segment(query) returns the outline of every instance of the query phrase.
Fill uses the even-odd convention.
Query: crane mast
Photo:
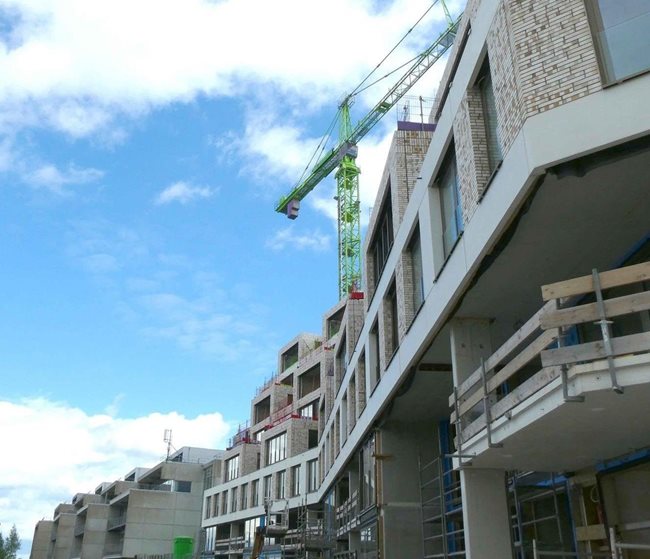
[[[353,149],[348,149],[341,159],[336,173],[337,189],[338,221],[338,235],[339,297],[344,298],[349,292],[360,290],[361,274],[361,246],[359,178],[360,170],[356,163],[356,145]],[[341,107],[339,138],[348,138],[352,132],[349,111],[350,98],[346,98]]]
[[[295,219],[298,215],[300,203],[313,189],[338,166],[335,176],[337,184],[336,197],[338,208],[338,239],[339,295],[341,299],[361,288],[361,245],[359,180],[360,168],[355,164],[358,151],[357,144],[374,126],[408,91],[433,64],[443,56],[452,45],[456,35],[462,14],[453,21],[443,0],[435,0],[441,3],[447,19],[447,27],[429,47],[417,56],[409,68],[372,109],[352,128],[350,116],[350,108],[354,99],[353,95],[348,95],[339,106],[339,140],[337,145],[319,159],[307,177],[288,194],[280,199],[275,208],[277,212],[284,213],[291,219]]]

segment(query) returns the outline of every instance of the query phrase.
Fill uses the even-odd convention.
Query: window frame
[[[238,454],[226,460],[225,475],[225,482],[228,482],[238,478],[240,475],[239,465],[240,461],[240,455]]]
[[[415,227],[407,246],[408,255],[410,259],[411,269],[412,305],[413,303],[413,320],[418,313],[424,304],[426,296],[425,291],[423,263],[422,242],[420,231],[419,222]],[[413,256],[417,253],[417,257]]]
[[[378,286],[379,282],[390,256],[394,242],[394,233],[393,212],[391,194],[391,182],[389,177],[384,197],[382,201],[369,247],[369,251],[373,259],[374,290]],[[377,256],[382,256],[381,261]]]
[[[452,138],[441,164],[438,173],[434,182],[439,194],[439,209],[442,238],[442,244],[444,259],[445,261],[449,258],[462,235],[464,231],[464,224],[462,212],[462,199],[459,186],[457,159],[455,149],[455,142]],[[452,215],[454,219],[453,227],[455,238],[447,240],[446,233],[446,222],[447,220],[445,208],[446,206],[444,192],[448,187],[453,203],[453,208]],[[447,174],[450,172],[453,178],[450,185],[447,184]]]
[[[611,54],[611,50],[602,37],[606,30],[613,27],[605,27],[605,23],[601,11],[600,0],[585,0],[585,7],[598,63],[603,87],[613,86],[643,74],[650,72],[650,62],[646,68],[618,77],[615,76],[613,59]]]
[[[269,466],[286,459],[288,454],[287,449],[288,441],[287,430],[275,436],[270,438],[266,442],[266,465]]]

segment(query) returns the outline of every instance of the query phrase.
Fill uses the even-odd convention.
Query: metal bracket
[[[474,455],[463,454],[462,449],[462,422],[460,417],[459,408],[458,388],[455,385],[453,390],[454,400],[454,408],[456,419],[454,423],[456,427],[456,436],[457,442],[456,446],[458,451],[455,455],[445,455],[451,458],[458,458],[459,461],[458,468],[461,469],[465,466],[471,466],[471,459]],[[470,462],[462,462],[463,458],[470,458]]]
[[[617,380],[616,371],[613,358],[613,354],[611,328],[611,321],[607,319],[598,270],[594,268],[592,271],[593,286],[596,297],[596,302],[600,319],[596,323],[600,325],[604,348],[606,353],[609,372],[613,391],[619,394],[624,392],[623,388],[618,384]]]
[[[585,398],[584,396],[570,396],[568,392],[568,368],[567,364],[561,364],[561,380],[562,384],[563,398],[564,402],[575,402],[577,403],[584,402]],[[568,336],[564,332],[565,328],[562,328],[559,336],[558,337],[558,347],[563,347],[563,340]]]
[[[561,364],[561,375],[563,395],[564,402],[573,402],[580,403],[585,401],[585,396],[570,396],[568,393],[568,368],[566,364]]]
[[[487,387],[487,379],[484,359],[481,357],[481,370],[483,390],[483,402],[487,433],[488,445],[489,448],[499,448],[504,447],[502,443],[492,443],[491,418],[491,412],[489,400],[489,395]]]

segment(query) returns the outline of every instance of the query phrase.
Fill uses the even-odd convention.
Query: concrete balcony
[[[109,531],[114,530],[123,529],[126,524],[126,514],[122,514],[122,515],[108,519],[107,528]]]
[[[510,470],[573,471],[650,445],[650,416],[647,412],[650,393],[650,262],[573,279],[541,287],[544,306],[473,373],[459,383],[449,401],[453,411],[451,417],[457,428],[456,447],[458,453],[457,464]]]

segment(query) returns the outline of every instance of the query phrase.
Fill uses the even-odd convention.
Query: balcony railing
[[[594,270],[593,274],[541,287],[546,304],[475,371],[457,387],[449,400],[453,410],[451,417],[457,428],[457,448],[462,455],[462,444],[480,432],[486,430],[488,445],[492,445],[492,422],[508,414],[517,406],[556,379],[561,378],[564,399],[569,402],[577,398],[569,395],[568,380],[574,365],[601,361],[608,371],[611,388],[617,392],[622,392],[614,360],[620,356],[650,352],[650,329],[647,318],[638,315],[650,310],[650,262],[601,273]],[[596,323],[598,340],[581,343],[578,339],[577,331]],[[612,288],[625,288],[628,294],[610,297]],[[630,324],[630,315],[638,316],[636,331]],[[584,303],[585,296],[596,301]],[[623,331],[624,335],[614,336],[615,331]],[[625,324],[617,326],[624,316]]]
[[[357,527],[359,523],[359,498],[358,491],[355,491],[343,504],[336,509],[337,531],[337,535],[341,536]]]
[[[238,430],[229,440],[227,450],[231,449],[242,444],[255,444],[259,442],[254,439],[251,432],[250,426],[248,420],[245,424],[239,425]]]
[[[136,488],[143,490],[158,491],[169,492],[172,490],[172,486],[168,484],[162,483],[164,484],[156,484],[138,483]]]
[[[243,535],[238,537],[228,538],[224,538],[216,540],[214,546],[214,550],[221,553],[240,553],[244,549],[245,541]]]
[[[334,558],[337,559],[357,559],[357,551],[341,551],[334,554]]]
[[[292,403],[278,410],[270,415],[267,421],[267,425],[266,429],[269,429],[284,422],[285,421],[291,419],[298,419],[301,417],[298,411],[296,406]]]
[[[117,528],[123,527],[126,523],[126,514],[119,515],[121,516],[108,519],[107,526],[108,530],[119,529]]]

